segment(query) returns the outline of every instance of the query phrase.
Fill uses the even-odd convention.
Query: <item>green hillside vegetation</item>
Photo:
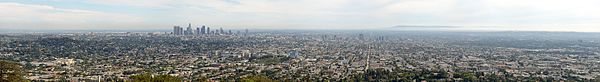
[[[22,65],[18,63],[10,61],[2,60],[0,60],[0,82],[28,82],[28,81],[24,76],[25,74],[25,70],[23,70]]]
[[[167,75],[157,75],[153,76],[152,74],[146,73],[147,74],[143,74],[131,76],[129,78],[132,80],[130,81],[137,82],[180,82],[183,80],[179,77],[178,77]]]

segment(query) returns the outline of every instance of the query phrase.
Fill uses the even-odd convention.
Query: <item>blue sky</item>
[[[0,29],[62,29],[89,30],[100,29],[104,30],[125,29],[129,30],[142,29],[168,29],[175,25],[183,26],[189,23],[200,25],[238,29],[249,28],[272,29],[382,29],[398,25],[449,26],[463,26],[467,29],[491,30],[556,31],[567,31],[600,32],[600,7],[600,1],[596,0],[0,0],[0,22]],[[494,26],[483,28],[479,26]]]

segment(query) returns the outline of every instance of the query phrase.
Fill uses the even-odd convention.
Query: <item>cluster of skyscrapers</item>
[[[185,30],[180,26],[174,26],[173,29],[173,33],[171,34],[178,35],[196,35],[213,34],[221,35],[226,34],[235,34],[232,31],[233,30],[224,31],[222,27],[213,31],[210,30],[210,27],[204,26],[205,25],[197,27],[195,30],[193,29],[191,23],[189,23],[187,28]],[[245,29],[245,34],[249,33],[248,32],[248,29]],[[236,34],[240,34],[240,31],[238,30]]]

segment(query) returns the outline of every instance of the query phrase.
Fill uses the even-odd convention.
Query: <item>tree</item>
[[[276,82],[276,81],[269,78],[265,76],[247,76],[249,77],[245,77],[240,80],[242,82]]]
[[[596,82],[600,82],[600,76],[596,76],[595,80]]]
[[[477,80],[477,78],[474,73],[470,72],[458,72],[460,73],[456,73],[454,74],[455,78],[462,78],[466,80],[467,81],[473,81]]]
[[[210,80],[210,79],[202,75],[199,75],[197,79],[198,81],[199,82],[209,82]]]
[[[130,76],[131,81],[136,82],[181,82],[182,80],[181,78],[173,76],[167,75],[161,75],[153,76],[152,74],[148,73],[144,74],[142,74],[138,75]]]
[[[25,74],[21,64],[14,62],[4,60],[0,60],[0,82],[25,82],[29,81],[25,79],[24,76]]]

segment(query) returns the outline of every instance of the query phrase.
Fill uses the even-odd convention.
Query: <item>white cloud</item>
[[[113,5],[123,5],[132,6],[143,7],[156,8],[160,8],[169,7],[174,5],[176,4],[172,4],[172,2],[176,2],[178,0],[87,0],[87,2],[100,4]]]
[[[84,10],[68,9],[58,8],[50,6],[44,5],[36,5],[16,3],[0,3],[0,12],[2,12],[0,18],[0,28],[17,29],[93,29],[112,28],[125,27],[120,25],[131,26],[135,26],[135,24],[143,21],[143,19],[141,18],[128,15],[100,12]]]

